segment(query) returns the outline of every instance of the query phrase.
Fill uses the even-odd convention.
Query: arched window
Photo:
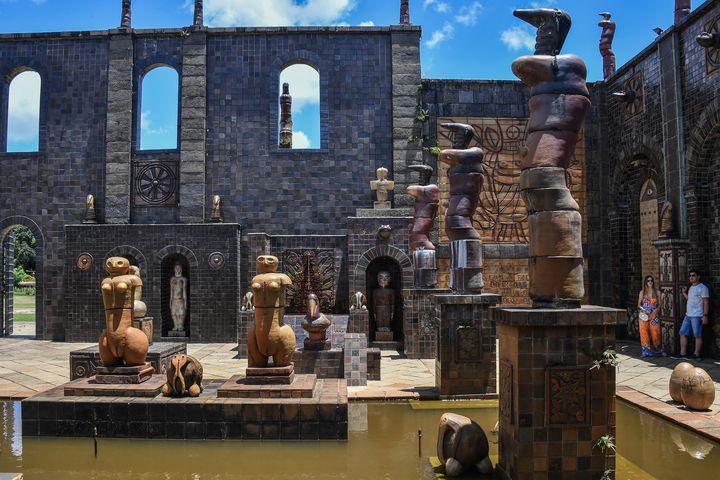
[[[139,150],[174,149],[178,148],[178,134],[179,76],[176,70],[170,67],[162,66],[151,70],[143,76],[140,86],[141,98],[140,104]]]
[[[39,122],[41,83],[40,75],[34,71],[23,71],[14,77],[9,85],[8,98],[7,133],[6,152],[37,152],[39,148]]]
[[[292,64],[281,71],[279,86],[279,95],[283,94],[283,84],[287,83],[289,87],[289,92],[292,97],[292,149],[320,149],[320,75],[316,69],[306,64]]]

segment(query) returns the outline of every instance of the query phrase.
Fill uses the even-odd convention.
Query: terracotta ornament
[[[197,27],[198,26],[203,26],[203,0],[195,0],[194,9],[193,25]]]
[[[317,351],[322,350],[330,349],[330,342],[326,337],[326,332],[332,323],[325,315],[320,312],[320,302],[316,294],[310,293],[307,297],[307,313],[301,324],[302,328],[308,333],[308,337],[304,341],[304,349]]]
[[[292,148],[293,125],[292,118],[292,97],[289,92],[289,83],[283,83],[283,90],[280,99],[280,140],[279,144],[280,148]]]
[[[110,257],[106,262],[106,271],[110,275],[101,282],[101,288],[105,311],[106,329],[102,332],[99,342],[99,351],[102,362],[106,366],[135,366],[144,365],[149,345],[147,336],[139,329],[132,327],[132,323],[135,294],[135,289],[143,284],[139,276],[131,274],[129,261],[122,257]]]
[[[474,135],[474,130],[470,125],[454,123],[448,123],[441,126],[452,131],[452,148],[441,151],[438,160],[450,166],[447,173],[450,185],[450,198],[445,217],[445,231],[450,241],[469,239],[480,239],[480,236],[472,224],[472,217],[476,211],[483,182],[483,161],[484,153],[480,147],[469,147]]]
[[[388,199],[389,192],[393,191],[395,186],[395,182],[387,179],[388,175],[388,169],[381,167],[376,170],[376,180],[372,180],[370,183],[371,190],[376,191],[376,198],[377,200],[374,205],[374,208],[379,209],[387,209],[392,208]]]
[[[173,323],[173,331],[179,332],[185,330],[185,321],[187,313],[187,278],[183,276],[181,263],[177,262],[174,265],[174,274],[170,281],[170,294],[169,307]]]
[[[223,220],[221,212],[221,199],[220,195],[213,195],[211,215],[210,218],[212,222],[221,223]]]
[[[681,362],[674,368],[669,381],[669,393],[674,402],[683,403],[681,393],[681,387],[683,379],[694,372],[695,367],[691,364],[687,362]]]
[[[121,21],[120,28],[131,28],[131,0],[122,0],[121,15]]]
[[[598,24],[602,29],[602,31],[599,46],[600,52],[603,59],[603,75],[605,80],[606,79],[616,72],[616,58],[612,46],[616,30],[616,22],[611,19],[611,13],[605,12],[600,14],[603,18]]]
[[[169,367],[167,371],[167,382],[162,388],[162,394],[165,396],[184,396],[197,397],[203,390],[202,382],[203,374],[203,368],[201,364],[195,357],[182,354],[178,354],[171,359]]]
[[[447,477],[457,477],[475,468],[483,475],[490,474],[493,470],[493,466],[489,456],[489,445],[486,435],[483,430],[477,423],[466,417],[452,413],[444,413],[440,420],[437,443],[437,456],[445,467]]]
[[[713,403],[715,399],[715,386],[713,380],[704,369],[697,367],[693,371],[687,374],[683,379],[681,386],[681,395],[683,403],[689,408],[695,410],[707,410]]]
[[[86,198],[86,206],[84,218],[83,223],[86,224],[93,224],[97,223],[96,211],[95,208],[94,197],[92,194],[88,194]]]
[[[367,310],[367,298],[363,293],[358,291],[353,295],[350,310]]]
[[[251,291],[247,291],[243,298],[241,309],[243,311],[250,311],[254,310],[253,301],[253,294]]]
[[[437,185],[429,185],[429,178],[433,171],[432,167],[425,165],[411,165],[407,169],[418,171],[421,175],[421,181],[419,185],[409,185],[406,190],[408,194],[415,198],[414,209],[414,220],[410,227],[409,242],[411,251],[423,248],[429,250],[435,250],[435,247],[429,238],[429,234],[433,227],[438,210],[439,200],[439,190]]]
[[[285,294],[286,286],[292,283],[289,276],[277,272],[278,262],[277,257],[269,255],[262,255],[257,258],[257,269],[260,273],[252,279],[253,302],[255,310],[255,320],[248,332],[247,340],[248,352],[248,367],[267,367],[269,356],[273,357],[275,367],[285,367],[291,364],[296,344],[295,334],[291,326],[283,324],[285,305]]]
[[[582,245],[581,236],[582,223],[577,202],[573,199],[567,184],[567,170],[575,149],[590,103],[586,80],[586,65],[577,55],[559,55],[571,25],[570,15],[558,9],[539,8],[524,10],[515,10],[514,15],[538,28],[534,55],[520,57],[513,62],[512,72],[531,88],[530,117],[528,125],[527,152],[521,163],[520,187],[528,212],[529,234],[529,288],[534,307],[577,308],[584,294]]]

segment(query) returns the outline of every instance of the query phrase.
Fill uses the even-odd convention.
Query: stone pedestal
[[[137,384],[142,383],[150,379],[155,370],[149,362],[144,365],[136,366],[128,366],[108,367],[101,365],[96,368],[97,372],[94,378],[96,383],[103,384]]]
[[[412,252],[414,275],[414,284],[415,288],[433,288],[437,286],[437,274],[438,276],[435,251],[431,250],[420,249]]]
[[[659,315],[662,325],[663,349],[668,354],[679,353],[679,331],[684,315],[686,303],[682,294],[682,287],[687,283],[687,253],[689,246],[689,240],[666,238],[657,240],[652,244],[658,249],[659,269],[659,275],[656,281],[660,296]]]
[[[377,201],[375,202],[374,203],[374,209],[382,210],[391,209],[391,202],[389,201],[383,201],[379,202]]]
[[[393,331],[387,330],[389,331],[383,331],[377,330],[375,333],[375,341],[378,342],[392,342],[393,340]]]
[[[484,285],[482,271],[483,263],[482,248],[482,244],[481,240],[470,239],[466,240],[456,240],[450,242],[451,256],[450,287],[453,291],[464,292],[481,292]]]
[[[294,374],[294,365],[292,362],[290,365],[281,367],[267,366],[269,367],[247,367],[246,372],[245,383],[249,385],[271,385],[278,384],[287,385],[292,384],[295,377]]]
[[[501,295],[487,294],[444,294],[432,296],[432,302],[435,306],[436,321],[439,328],[437,344],[436,375],[436,384],[441,398],[469,396],[479,398],[493,398],[497,397],[496,382],[496,326],[490,319],[490,308],[501,302]]]
[[[132,326],[141,330],[145,333],[148,338],[149,345],[153,345],[153,323],[154,317],[143,317],[141,318],[134,318],[132,322]]]
[[[96,374],[97,365],[102,365],[99,354],[98,346],[94,345],[86,348],[70,352],[70,379],[73,380],[80,378],[90,377]],[[146,361],[151,364],[157,374],[165,375],[170,361],[175,354],[187,354],[187,347],[186,343],[169,343],[157,342],[149,346]]]
[[[591,370],[594,361],[602,360],[604,349],[615,345],[615,328],[624,312],[604,307],[585,306],[579,309],[494,308],[492,317],[498,328],[499,344],[499,458],[497,469],[500,478],[517,480],[543,478],[599,478],[606,469],[615,470],[614,453],[604,452],[592,445],[603,435],[615,435],[615,367],[606,365]]]

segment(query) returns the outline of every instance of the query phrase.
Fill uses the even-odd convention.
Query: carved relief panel
[[[133,185],[132,189],[133,197],[133,205],[139,207],[162,206],[177,206],[179,201],[178,196],[179,185],[178,162],[135,162],[133,165]]]
[[[308,294],[313,293],[318,296],[322,312],[330,313],[334,311],[337,282],[337,274],[335,266],[334,249],[288,249],[283,252],[283,270],[292,280],[292,285],[288,286],[286,293],[286,313],[302,314],[306,312],[306,301]]]
[[[589,395],[590,391],[589,372],[589,366],[570,367],[556,366],[546,368],[546,424],[550,427],[570,427],[587,425],[589,421]]]

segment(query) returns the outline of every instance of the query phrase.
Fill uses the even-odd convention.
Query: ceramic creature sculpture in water
[[[474,467],[482,474],[488,474],[492,472],[493,466],[489,456],[489,445],[486,435],[483,430],[477,423],[466,417],[452,413],[444,413],[440,420],[437,444],[437,454],[439,459],[445,467],[446,475],[450,477],[457,477],[467,472]]]
[[[137,366],[144,365],[149,345],[148,338],[142,330],[132,327],[132,323],[136,288],[142,286],[142,281],[139,276],[130,273],[130,265],[128,259],[121,257],[109,257],[106,262],[106,271],[110,275],[101,282],[101,288],[105,311],[106,329],[102,332],[99,342],[99,354],[104,366]]]
[[[171,315],[173,322],[173,331],[185,331],[185,321],[187,313],[187,279],[182,274],[182,265],[177,261],[174,265],[174,275],[170,280],[170,301],[169,306]]]
[[[178,354],[171,359],[169,367],[167,371],[167,382],[162,388],[162,392],[164,396],[183,396],[187,394],[191,397],[197,397],[203,390],[202,384],[203,372],[203,368],[201,364],[195,357],[182,354]]]
[[[308,333],[308,337],[304,341],[304,346],[305,350],[324,350],[330,348],[330,343],[326,337],[326,332],[332,323],[324,314],[320,312],[320,302],[316,294],[310,293],[307,297],[307,313],[301,324],[302,328]]]
[[[285,305],[285,294],[286,286],[292,283],[289,276],[277,272],[278,262],[277,257],[269,255],[262,255],[257,258],[257,269],[260,273],[253,278],[251,282],[255,315],[254,325],[250,327],[247,337],[248,355],[248,367],[268,367],[269,356],[273,357],[274,367],[285,367],[291,364],[296,344],[295,334],[291,326],[283,324]]]
[[[591,104],[586,83],[586,65],[579,56],[560,53],[571,26],[571,18],[566,12],[549,7],[514,11],[514,15],[537,28],[535,54],[521,57],[513,61],[512,72],[530,88],[528,134],[526,142],[527,152],[521,162],[520,188],[528,211],[529,239],[529,292],[535,308],[579,308],[584,292],[583,278],[582,225],[578,204],[571,195],[567,182],[567,172],[582,130],[586,113]]]

